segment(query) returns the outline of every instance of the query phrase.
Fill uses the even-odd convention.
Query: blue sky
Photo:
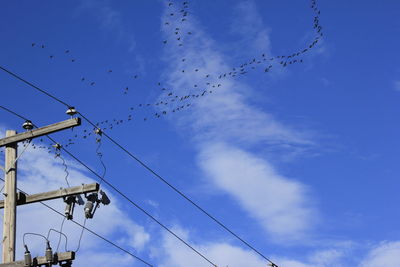
[[[240,0],[189,1],[185,21],[181,20],[182,1],[138,1],[2,1],[0,11],[1,44],[0,64],[76,107],[81,112],[100,124],[108,133],[168,180],[280,266],[286,267],[369,266],[400,266],[399,257],[400,250],[398,174],[400,72],[399,3],[393,0],[373,1],[317,1],[324,35],[314,47],[299,57],[303,62],[284,66],[274,63],[271,71],[265,72],[262,64],[246,65],[246,74],[219,79],[218,76],[256,58],[290,55],[307,47],[314,40],[313,15],[309,1],[280,1]],[[219,266],[266,266],[266,262],[210,220],[103,137],[101,150],[107,170],[106,178],[161,221],[176,231]],[[102,208],[86,225],[157,266],[209,266],[206,262],[176,240],[111,190],[105,187],[112,198],[112,205]],[[66,119],[65,107],[1,71],[1,104],[31,119],[38,125],[45,125]],[[66,186],[61,161],[42,149],[29,148],[20,159],[19,186],[30,193]],[[143,266],[138,262],[86,232],[75,265],[86,266],[88,260],[97,266]],[[96,154],[96,143],[89,124],[84,123],[80,128],[53,135],[64,144],[73,139],[68,149],[101,174],[104,170]],[[29,231],[47,234],[48,228],[60,228],[61,219],[39,205],[35,209],[19,208],[18,233],[18,258],[22,258],[22,233]],[[63,153],[70,172],[69,180],[74,186],[96,178]],[[0,130],[3,136],[6,129],[22,131],[20,119],[2,111],[0,115]],[[67,222],[65,227],[71,250],[77,246],[80,229]],[[41,255],[41,240],[29,240],[34,252]],[[76,211],[76,219],[82,222],[83,218],[80,206]],[[52,201],[52,206],[63,210],[62,201]],[[191,96],[179,102],[184,95]]]

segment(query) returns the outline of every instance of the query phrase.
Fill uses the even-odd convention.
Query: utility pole
[[[17,164],[16,160],[17,156],[17,143],[12,143],[7,145],[6,144],[5,157],[5,194],[4,192],[5,200],[4,210],[3,231],[3,245],[2,262],[11,262],[15,260],[15,250],[16,228],[16,186]],[[6,133],[6,137],[11,137],[16,135],[16,131],[8,130]]]
[[[17,151],[18,143],[24,141],[33,139],[45,135],[81,125],[81,120],[78,118],[72,118],[70,119],[40,128],[34,129],[32,123],[28,121],[25,124],[29,125],[24,129],[29,129],[26,132],[17,134],[15,130],[7,130],[5,138],[0,139],[0,147],[6,146],[5,157],[5,184],[4,201],[0,201],[0,209],[4,208],[3,232],[2,247],[2,262],[5,264],[0,264],[0,266],[36,266],[56,264],[66,262],[70,264],[75,257],[75,252],[57,253],[50,262],[42,257],[34,258],[30,263],[24,262],[15,262],[16,218],[16,211],[17,205],[21,205],[59,198],[63,198],[99,191],[99,185],[97,183],[61,189],[47,192],[30,195],[26,195],[21,192],[17,194]]]

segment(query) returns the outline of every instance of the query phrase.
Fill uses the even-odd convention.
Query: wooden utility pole
[[[7,145],[6,144],[5,159],[5,190],[4,197],[5,195],[4,208],[3,233],[2,247],[3,251],[2,256],[2,262],[11,262],[15,260],[15,249],[16,227],[16,186],[17,164],[16,160],[17,156],[17,143],[12,143]],[[6,132],[6,137],[11,137],[16,135],[16,131],[10,130]]]
[[[5,161],[5,184],[4,201],[0,201],[0,208],[4,208],[2,251],[2,262],[8,264],[0,264],[0,266],[21,266],[22,262],[15,262],[16,217],[16,209],[17,205],[21,205],[70,196],[82,194],[91,192],[95,192],[99,190],[99,184],[96,183],[92,184],[56,190],[27,196],[21,192],[17,194],[17,149],[18,143],[27,140],[31,140],[38,137],[80,125],[81,123],[80,118],[74,118],[57,123],[36,129],[17,134],[15,130],[7,130],[5,138],[0,139],[0,147],[6,146]],[[63,261],[67,261],[71,262],[75,257],[74,252],[67,252],[63,253],[58,253],[59,258],[55,264],[61,263]],[[43,257],[33,258],[32,264],[40,264]]]

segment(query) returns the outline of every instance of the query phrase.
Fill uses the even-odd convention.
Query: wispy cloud
[[[303,184],[279,175],[272,165],[267,161],[249,152],[224,144],[219,144],[213,143],[208,146],[203,147],[199,161],[202,168],[210,179],[221,189],[235,197],[239,202],[273,237],[281,239],[297,239],[304,238],[304,233],[317,223],[314,218],[318,218],[307,196],[309,191]]]
[[[252,98],[256,95],[253,87],[239,80],[229,79],[219,79],[218,74],[228,72],[231,67],[228,62],[234,61],[231,56],[223,54],[218,48],[217,44],[204,32],[194,17],[190,17],[190,21],[179,26],[182,32],[194,32],[190,37],[185,37],[184,47],[179,47],[169,43],[166,50],[166,59],[170,64],[165,74],[171,87],[179,94],[183,95],[196,90],[202,90],[206,86],[204,80],[207,74],[211,74],[207,81],[211,84],[220,84],[208,96],[199,98],[190,110],[181,116],[178,125],[179,129],[190,133],[192,139],[198,150],[198,164],[212,184],[235,199],[275,240],[295,240],[301,237],[314,225],[318,217],[309,194],[309,189],[301,182],[289,179],[281,175],[263,156],[256,154],[254,148],[261,146],[275,145],[285,147],[292,147],[313,146],[311,134],[294,129],[277,120],[272,114],[254,104]],[[243,27],[252,27],[252,23],[256,23],[258,28],[262,26],[262,22],[250,18],[254,8],[252,5],[239,7],[249,13],[249,25]],[[194,84],[202,89],[192,89]],[[182,58],[186,59],[183,63]]]
[[[252,252],[246,250],[229,244],[224,242],[213,242],[200,244],[195,242],[187,230],[179,227],[173,229],[190,242],[208,258],[219,266],[241,267],[245,266],[260,267],[267,265],[264,260],[263,260]],[[175,239],[170,237],[169,235],[164,235],[161,244],[161,250],[159,256],[161,256],[161,262],[160,266],[165,267],[183,267],[190,266],[197,267],[210,266],[205,260],[201,258]]]
[[[246,266],[257,267],[263,267],[267,265],[267,262],[252,251],[220,241],[206,242],[200,243],[196,242],[190,232],[185,229],[177,226],[174,230],[191,242],[195,247],[201,251],[211,260],[219,266],[240,267]],[[350,266],[346,262],[347,248],[332,248],[328,249],[319,249],[303,256],[303,260],[293,259],[286,257],[272,256],[269,258],[280,266],[289,267],[343,267]],[[161,260],[160,266],[167,267],[182,267],[191,266],[196,267],[209,266],[206,262],[173,238],[167,235],[164,235],[160,246],[156,249]]]
[[[371,250],[367,256],[360,265],[360,267],[372,267],[376,266],[385,267],[395,267],[400,266],[400,241],[393,242],[383,242]]]
[[[88,13],[98,24],[100,29],[106,32],[112,36],[112,40],[116,40],[116,41],[127,45],[127,52],[133,54],[135,62],[138,66],[142,72],[144,72],[145,66],[145,61],[143,57],[137,51],[137,42],[136,37],[132,30],[124,24],[124,16],[122,12],[114,8],[111,0],[87,0],[85,1],[81,1],[79,6],[77,8],[77,14],[84,14],[86,17]]]
[[[400,81],[395,81],[394,84],[394,88],[396,91],[400,91]]]

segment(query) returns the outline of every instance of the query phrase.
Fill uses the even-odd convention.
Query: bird
[[[36,44],[37,43],[32,43],[31,45],[33,48]]]
[[[65,53],[69,53],[71,51],[69,50],[65,50]]]
[[[95,85],[95,82],[91,82],[90,84],[91,86]]]

